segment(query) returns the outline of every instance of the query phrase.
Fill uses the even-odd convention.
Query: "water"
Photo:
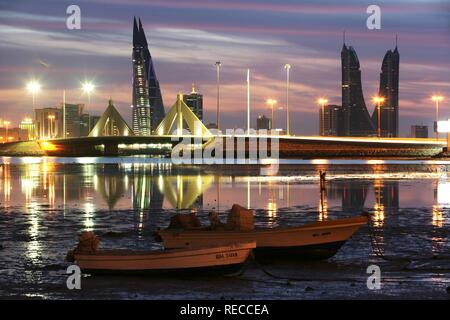
[[[182,299],[212,299],[227,298],[250,299],[319,299],[390,298],[449,299],[446,289],[450,284],[450,183],[449,162],[369,161],[333,161],[327,160],[285,161],[278,172],[273,168],[254,166],[172,166],[168,160],[144,158],[5,158],[0,159],[0,297],[51,299],[59,298]],[[287,226],[357,215],[364,211],[369,211],[374,230],[362,227],[331,260],[319,262],[274,262],[264,266],[269,272],[285,278],[298,278],[290,281],[270,277],[253,265],[240,278],[210,277],[199,278],[83,277],[81,291],[66,289],[65,254],[77,243],[77,235],[84,230],[92,230],[100,236],[102,248],[154,249],[162,247],[152,239],[154,231],[167,226],[174,213],[196,210],[203,223],[207,223],[207,213],[213,208],[218,208],[223,221],[233,202],[256,209],[256,224],[260,227]],[[368,290],[366,268],[372,264],[380,266],[382,274],[382,290]],[[321,199],[318,170],[327,170],[327,188]],[[373,235],[375,246],[390,260],[384,260],[375,254],[369,235]]]

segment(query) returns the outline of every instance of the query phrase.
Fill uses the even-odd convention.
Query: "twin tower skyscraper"
[[[353,47],[345,45],[345,37],[341,54],[342,78],[342,106],[337,117],[337,134],[341,136],[371,136],[377,134],[378,124],[380,122],[381,135],[388,137],[398,137],[399,110],[398,103],[399,93],[399,53],[396,45],[395,49],[387,51],[382,64],[380,79],[379,96],[383,97],[384,101],[380,106],[380,121],[378,121],[378,114],[376,106],[371,117],[367,109],[362,88],[360,64],[356,52]],[[132,129],[137,136],[146,136],[151,135],[165,116],[163,101],[160,88],[142,24],[140,19],[134,18],[133,27],[133,43],[132,62],[133,66],[132,121]]]
[[[343,136],[371,136],[376,134],[378,129],[378,124],[380,122],[381,136],[388,137],[398,137],[399,123],[399,67],[400,57],[397,47],[397,43],[394,50],[388,50],[383,59],[380,77],[379,96],[384,98],[384,102],[380,103],[380,121],[378,121],[378,111],[376,105],[372,116],[369,115],[364,99],[362,87],[360,66],[357,54],[353,47],[347,46],[344,39],[343,47],[341,53],[342,81],[342,107],[338,127],[338,135]]]
[[[133,28],[133,43],[132,62],[133,66],[132,119],[132,128],[135,135],[142,136],[150,136],[165,116],[164,106],[159,83],[157,79],[153,63],[142,24],[139,18],[138,23],[134,17]]]

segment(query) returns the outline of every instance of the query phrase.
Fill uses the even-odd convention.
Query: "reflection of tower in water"
[[[398,181],[384,181],[380,179],[376,179],[374,182],[374,187],[376,202],[374,208],[374,215],[373,219],[376,226],[382,227],[384,223],[385,217],[386,215],[395,214],[398,212],[399,206],[399,188]]]
[[[10,164],[8,163],[4,163],[4,164],[0,166],[0,171],[1,177],[3,181],[3,190],[5,206],[9,203],[10,199],[11,189],[11,183]]]
[[[370,185],[369,182],[363,181],[347,181],[342,183],[342,211],[362,211],[364,208],[366,198],[368,190]]]
[[[132,192],[133,206],[134,209],[152,209],[161,210],[163,206],[164,196],[161,190],[158,185],[159,176],[158,171],[153,165],[144,165],[134,165],[132,170],[133,176]]]

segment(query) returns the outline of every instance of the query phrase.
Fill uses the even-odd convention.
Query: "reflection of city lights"
[[[376,203],[374,208],[374,212],[373,219],[375,228],[376,227],[382,227],[384,224],[385,214],[385,210],[384,205]]]
[[[319,221],[323,221],[327,220],[328,216],[328,205],[326,200],[324,200],[322,204],[322,201],[319,202]]]
[[[443,213],[440,207],[436,205],[433,205],[432,212],[432,225],[436,227],[443,227],[444,220]]]
[[[87,202],[84,205],[85,215],[84,226],[87,232],[88,231],[93,231],[94,224],[93,215],[95,211],[95,208],[93,203]]]
[[[30,222],[30,226],[28,232],[30,239],[27,243],[27,250],[26,255],[33,263],[37,263],[40,256],[41,247],[39,241],[38,242],[39,229],[38,206],[37,202],[33,202],[27,205],[27,210],[29,214]]]
[[[3,172],[4,190],[4,201],[6,202],[10,202],[11,184],[10,165],[5,163],[3,167],[4,168]]]
[[[270,218],[273,218],[277,216],[277,206],[276,202],[274,202],[270,201],[267,208],[268,214]]]

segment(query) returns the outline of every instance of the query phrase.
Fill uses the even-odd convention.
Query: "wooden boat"
[[[196,248],[209,245],[222,245],[234,242],[239,242],[256,241],[256,246],[255,253],[256,257],[274,257],[296,259],[326,259],[332,257],[347,240],[363,225],[367,224],[368,219],[365,215],[364,216],[319,222],[297,227],[282,227],[247,230],[209,230],[205,229],[187,230],[183,230],[167,229],[158,231],[158,234],[162,240],[165,248]]]
[[[242,266],[249,256],[251,252],[256,246],[256,242],[242,242],[231,244],[216,246],[209,246],[202,248],[197,248],[169,250],[145,251],[117,250],[96,250],[95,246],[88,246],[88,250],[80,250],[81,238],[83,234],[80,238],[80,243],[77,249],[68,252],[68,260],[73,260],[84,272],[91,273],[154,273],[158,274],[165,273],[173,273],[178,274],[182,272],[210,272],[210,271],[223,273],[236,271]]]

